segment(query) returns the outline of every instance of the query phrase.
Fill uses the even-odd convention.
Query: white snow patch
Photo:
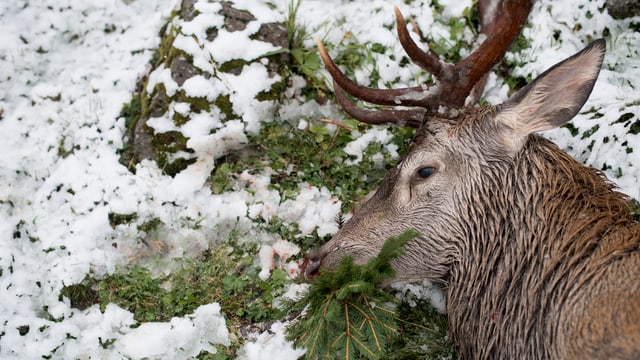
[[[295,200],[286,200],[281,206],[282,218],[288,221],[297,223],[302,234],[309,234],[315,230],[320,237],[333,234],[338,230],[336,219],[340,212],[341,206],[341,202],[324,187],[320,188],[304,183],[300,185],[301,190]]]
[[[348,165],[356,164],[362,161],[365,149],[373,142],[378,142],[382,144],[386,144],[392,139],[393,135],[385,128],[372,128],[367,131],[361,136],[347,144],[344,149],[345,153],[354,157],[354,159],[350,159],[345,162]],[[397,150],[397,146],[390,149]],[[377,155],[382,156],[382,153]],[[382,161],[380,157],[379,161]]]
[[[171,74],[171,70],[162,65],[150,73],[146,89],[147,93],[152,93],[157,84],[161,84],[164,86],[166,94],[170,97],[174,96],[179,88],[179,86],[176,81],[172,78]]]
[[[417,305],[416,300],[429,300],[432,306],[441,313],[446,313],[446,301],[443,290],[442,288],[434,284],[428,280],[424,280],[420,283],[396,283],[392,284],[392,287],[397,290],[396,297],[408,303],[411,307],[415,307]]]
[[[173,317],[170,322],[147,322],[122,337],[115,346],[122,355],[136,359],[154,358],[175,359],[193,358],[203,351],[216,354],[215,344],[229,345],[229,335],[224,318],[221,314],[219,304],[214,303],[198,307],[193,314],[182,317]]]
[[[279,322],[274,323],[268,331],[255,335],[255,339],[247,342],[239,351],[238,360],[261,360],[284,359],[297,359],[306,352],[300,349],[294,349],[291,343],[285,339],[285,332],[287,323]]]
[[[299,273],[300,269],[296,261],[289,263],[286,262],[290,257],[299,254],[300,248],[296,245],[288,241],[282,239],[278,239],[271,245],[263,244],[260,249],[259,254],[261,269],[259,276],[261,280],[265,281],[269,278],[271,270],[272,270],[276,267],[275,257],[278,258],[277,266],[282,269],[286,269],[291,278],[295,278]]]
[[[185,91],[185,94],[190,97],[196,97],[205,98],[210,101],[214,101],[222,92],[218,85],[218,83],[210,80],[201,75],[195,75],[185,81],[182,87]]]

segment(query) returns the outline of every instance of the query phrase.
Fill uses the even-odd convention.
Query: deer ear
[[[546,71],[525,87],[520,90],[502,105],[497,120],[505,125],[513,131],[508,137],[513,145],[522,144],[529,134],[558,127],[572,119],[585,103],[591,92],[598,75],[604,57],[605,47],[605,41],[600,39],[593,42],[583,50],[555,65]]]

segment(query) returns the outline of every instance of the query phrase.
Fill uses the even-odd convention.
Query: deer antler
[[[400,89],[377,89],[360,86],[345,76],[330,58],[321,42],[317,41],[320,54],[327,69],[333,78],[336,97],[347,113],[362,122],[373,124],[392,123],[404,126],[419,127],[423,122],[425,115],[430,111],[435,111],[441,106],[457,108],[476,103],[483,91],[488,73],[491,69],[503,56],[520,31],[527,18],[534,0],[480,0],[478,4],[480,19],[480,34],[485,36],[485,40],[473,53],[456,64],[449,64],[442,61],[430,51],[424,51],[411,39],[404,19],[399,9],[395,7],[399,40],[404,49],[413,62],[431,73],[437,81],[420,86]],[[374,104],[388,106],[407,106],[420,108],[405,110],[389,110],[373,111],[361,109],[348,100],[342,89],[356,98]]]

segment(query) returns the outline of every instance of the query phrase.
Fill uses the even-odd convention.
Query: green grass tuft
[[[182,269],[166,276],[155,277],[143,266],[134,266],[125,271],[107,275],[100,280],[87,276],[81,283],[64,287],[59,294],[60,298],[65,297],[69,299],[72,307],[83,309],[98,303],[103,311],[109,303],[113,303],[132,312],[137,322],[168,321],[173,317],[179,317],[194,312],[199,306],[215,302],[219,303],[231,333],[235,332],[234,341],[230,347],[219,350],[213,359],[235,358],[235,351],[241,346],[239,331],[249,325],[282,318],[285,313],[274,305],[274,300],[284,293],[285,287],[290,281],[285,271],[277,269],[273,271],[268,281],[263,281],[258,278],[259,268],[253,262],[258,249],[236,246],[232,248],[226,245],[210,250],[204,257],[192,261],[184,260]],[[198,358],[212,358],[204,353]]]

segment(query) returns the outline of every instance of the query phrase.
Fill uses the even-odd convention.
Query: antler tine
[[[465,92],[465,97],[472,92],[477,94],[477,98],[481,95],[482,89],[478,90],[472,87],[484,87],[486,80],[486,75],[501,59],[520,32],[522,27],[526,21],[533,5],[533,0],[480,0],[478,4],[480,16],[480,33],[486,36],[485,41],[467,57],[456,64],[451,69],[454,74],[466,74],[466,85],[453,90],[452,95]]]
[[[428,85],[398,89],[378,89],[361,86],[351,80],[342,73],[331,59],[320,40],[316,39],[319,52],[327,70],[331,75],[336,83],[347,92],[357,98],[375,104],[389,106],[418,106],[425,107],[435,105],[431,96],[427,96]]]
[[[400,9],[396,6],[394,6],[394,10],[396,18],[398,38],[403,48],[409,57],[413,62],[429,72],[437,78],[441,78],[443,75],[443,65],[437,56],[430,52],[425,52],[412,40],[408,31],[406,23]]]
[[[374,125],[385,124],[396,124],[400,126],[406,126],[416,128],[420,127],[423,123],[424,117],[427,111],[425,108],[418,108],[407,110],[379,110],[375,111],[362,109],[358,107],[346,97],[345,93],[338,83],[334,81],[334,92],[338,101],[346,112],[355,119],[361,122]]]

